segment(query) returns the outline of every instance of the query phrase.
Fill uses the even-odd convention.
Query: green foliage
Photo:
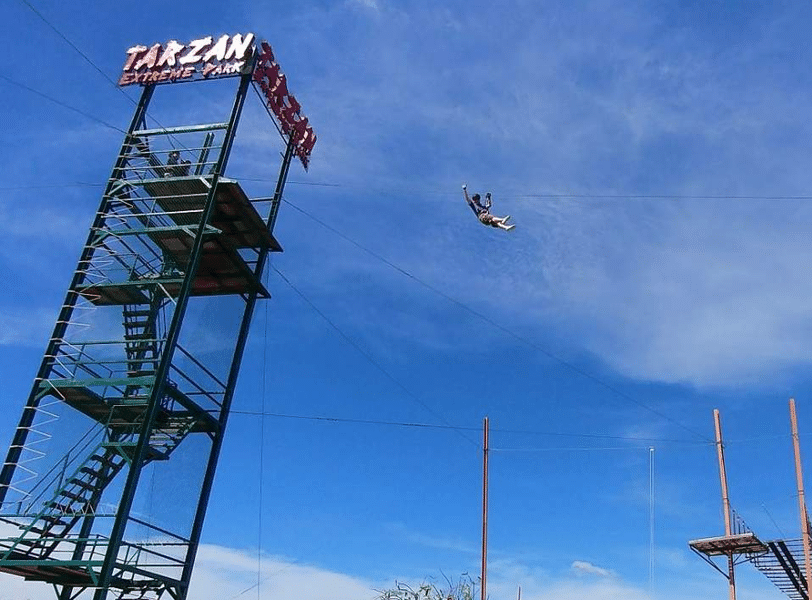
[[[445,583],[438,586],[434,581],[425,581],[415,588],[405,583],[395,581],[395,588],[380,591],[377,600],[473,600],[477,597],[478,581],[470,577],[467,573],[463,573],[455,582],[444,575]]]

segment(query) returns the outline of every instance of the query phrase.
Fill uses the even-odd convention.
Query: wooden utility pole
[[[714,409],[713,413],[714,417],[716,438],[717,453],[718,457],[725,526],[725,536],[728,537],[732,535],[730,503],[729,499],[724,454],[724,450],[719,409]],[[729,600],[736,600],[736,593],[733,552],[731,551],[728,555]]]
[[[805,498],[797,422],[794,398],[790,398],[789,403],[792,433],[795,459],[796,476],[797,484],[802,536],[804,549],[806,584],[807,599],[812,588],[812,562],[810,558],[810,531]]]
[[[487,596],[486,592],[487,572],[487,530],[488,508],[488,464],[489,442],[489,419],[485,416],[483,424],[483,506],[482,529],[482,553],[481,576],[481,600],[486,600]]]

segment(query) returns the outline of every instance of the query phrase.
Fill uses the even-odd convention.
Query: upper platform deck
[[[764,543],[757,538],[755,534],[749,532],[746,533],[694,540],[689,542],[689,546],[696,551],[709,556],[720,556],[734,554],[762,554],[767,552],[768,548]]]
[[[129,208],[123,213],[116,213],[116,226],[98,232],[100,240],[122,239],[136,237],[148,240],[157,253],[163,257],[163,265],[149,269],[119,268],[116,274],[106,272],[93,283],[86,283],[75,290],[96,305],[147,304],[151,295],[157,288],[170,297],[177,297],[190,266],[194,245],[207,199],[215,180],[209,176],[149,178],[132,184],[133,189],[141,188],[147,193],[141,196],[134,193],[120,199]],[[205,225],[203,246],[191,290],[192,296],[204,296],[257,293],[261,297],[270,297],[246,257],[263,250],[280,253],[283,248],[268,229],[268,225],[236,181],[220,177],[216,185],[213,210],[209,222]]]
[[[268,230],[266,224],[239,184],[235,180],[220,178],[217,185],[214,210],[209,225],[222,231],[221,238],[235,248],[266,247],[273,252],[283,252],[282,247]],[[173,222],[182,226],[195,226],[199,224],[205,198],[211,188],[212,182],[210,177],[182,177],[182,178],[146,179],[140,184]]]

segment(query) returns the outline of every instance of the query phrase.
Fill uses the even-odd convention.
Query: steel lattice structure
[[[274,197],[251,201],[236,180],[226,178],[226,169],[243,107],[252,81],[269,88],[255,73],[263,55],[253,46],[240,72],[216,84],[232,90],[229,113],[219,122],[147,128],[147,117],[157,84],[145,84],[116,160],[0,474],[0,571],[52,584],[59,600],[78,598],[156,599],[166,596],[181,600],[186,596],[255,303],[270,296],[261,279],[269,253],[282,250],[272,233],[290,165],[301,139],[282,128],[286,145]],[[267,64],[271,48],[262,44]]]

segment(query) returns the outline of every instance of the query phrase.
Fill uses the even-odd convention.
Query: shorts
[[[485,225],[495,226],[497,222],[497,218],[487,212],[483,212],[478,215],[479,222]]]

